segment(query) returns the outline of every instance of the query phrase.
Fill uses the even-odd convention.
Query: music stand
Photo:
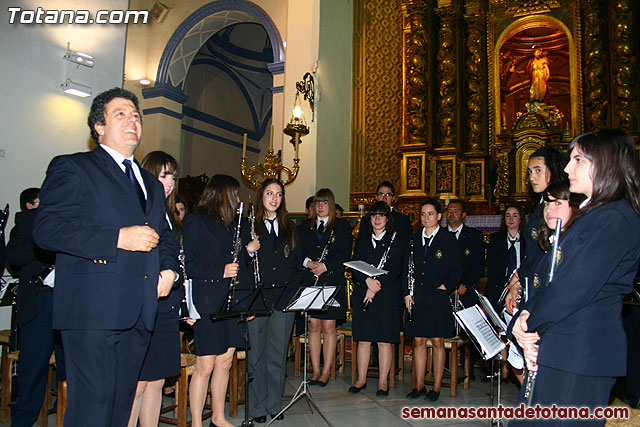
[[[304,287],[299,290],[296,295],[284,311],[300,311],[304,313],[304,321],[305,327],[304,332],[305,340],[304,345],[303,372],[303,377],[301,383],[288,404],[264,426],[267,427],[273,423],[279,416],[285,413],[300,400],[304,397],[312,413],[314,408],[326,423],[329,427],[334,427],[322,413],[311,395],[308,384],[307,375],[308,326],[308,321],[309,311],[326,311],[328,303],[338,288],[337,286],[327,298],[326,293],[327,287],[324,286]],[[299,345],[296,341],[295,345]]]
[[[255,424],[249,420],[249,384],[250,380],[249,373],[249,346],[248,317],[255,316],[270,316],[274,308],[269,306],[264,296],[262,283],[258,283],[248,295],[234,301],[232,307],[246,307],[235,310],[226,310],[227,297],[225,298],[220,312],[215,314],[210,314],[210,321],[226,319],[238,318],[239,322],[243,322],[245,326],[243,335],[245,348],[245,400],[244,419],[242,426],[247,427],[251,427]],[[259,297],[261,297],[262,308],[257,309],[253,307]],[[249,291],[246,289],[239,289],[240,292]],[[227,293],[234,292],[234,289],[229,289]],[[248,300],[246,306],[243,303]]]

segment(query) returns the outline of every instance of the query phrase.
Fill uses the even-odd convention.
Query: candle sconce
[[[290,142],[294,147],[294,153],[293,166],[291,169],[283,165],[278,155],[274,154],[273,143],[273,126],[271,126],[270,143],[269,148],[263,163],[259,162],[255,165],[247,166],[246,145],[247,133],[244,134],[243,143],[243,150],[241,160],[241,171],[243,179],[251,188],[256,189],[266,178],[276,178],[281,180],[284,186],[287,186],[294,182],[298,174],[300,167],[299,150],[300,138],[309,134],[310,129],[307,125],[301,105],[300,98],[300,93],[308,100],[313,114],[314,108],[314,81],[311,73],[306,73],[302,81],[296,83],[297,90],[294,101],[294,105],[290,121],[283,131],[286,135],[291,136]],[[282,173],[286,174],[286,179],[281,178]]]

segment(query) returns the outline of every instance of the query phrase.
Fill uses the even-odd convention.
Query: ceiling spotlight
[[[139,80],[139,84],[144,87],[146,87],[150,85],[151,83],[152,82],[148,79],[144,78]]]
[[[62,58],[73,63],[91,68],[95,67],[94,66],[94,59],[91,55],[81,52],[70,50],[70,43],[68,43],[67,50]]]
[[[73,82],[71,79],[67,78],[65,82],[60,85],[63,92],[70,95],[81,97],[89,97],[92,93],[92,87]]]

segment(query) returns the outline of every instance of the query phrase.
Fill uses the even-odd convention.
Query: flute
[[[408,287],[410,299],[408,311],[407,321],[413,321],[412,304],[413,306],[412,300],[413,300],[415,284],[414,273],[414,263],[413,259],[414,253],[414,241],[415,240],[411,239],[410,244],[410,252],[408,268],[408,273],[407,277],[408,281]]]
[[[556,261],[559,243],[560,234],[562,225],[562,219],[558,218],[556,222],[556,227],[554,235],[554,240],[551,254],[552,258],[549,273],[548,285],[549,285],[554,275],[556,265]],[[532,403],[534,389],[537,375],[537,371],[528,371],[527,376],[527,382],[524,395],[528,407],[530,407]]]
[[[383,254],[383,255],[377,267],[377,269],[381,270],[384,266],[386,262],[393,243],[395,239],[397,233],[395,231],[388,246],[388,247]],[[366,300],[364,304],[363,303],[362,311],[368,311],[371,300]],[[371,277],[373,278],[377,277],[376,275],[375,277]]]

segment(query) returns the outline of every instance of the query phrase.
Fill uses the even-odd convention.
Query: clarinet
[[[333,237],[334,233],[334,230],[330,230],[330,234],[328,239],[324,247],[320,257],[317,262],[323,263],[325,260],[328,254],[329,250],[329,246]],[[315,276],[315,281],[313,286],[317,286],[319,279],[320,276]]]
[[[552,249],[551,254],[552,258],[548,278],[548,285],[552,281],[554,274],[556,265],[556,261],[559,243],[560,234],[562,225],[562,219],[558,218],[556,223],[556,227],[554,235],[554,240]],[[528,371],[525,389],[524,398],[526,401],[528,407],[531,407],[534,389],[537,375],[537,371]]]
[[[9,204],[7,203],[3,211],[0,211],[0,235],[3,233],[8,220],[9,214]]]
[[[239,210],[238,223],[233,243],[233,263],[239,263],[240,254],[242,246],[241,237],[240,235],[242,218],[243,207],[243,203],[240,201]],[[225,311],[231,311],[235,288],[239,283],[237,276],[230,278],[227,300],[225,306]]]
[[[410,244],[410,253],[408,267],[408,275],[407,275],[409,295],[412,299],[414,295],[415,282],[414,275],[414,262],[413,258],[414,254],[414,241],[415,240],[411,239]],[[407,321],[413,321],[412,303],[410,299],[408,312]]]
[[[254,278],[254,288],[257,288],[261,282],[259,267],[258,252],[257,254],[257,250],[252,259]],[[254,206],[250,201],[249,206],[249,212],[250,234],[252,240],[254,240],[257,236],[255,229],[255,219]]]
[[[379,270],[383,268],[386,262],[397,233],[395,231],[388,246],[388,247],[383,254],[383,255],[377,267]],[[368,300],[363,304],[362,311],[365,311],[364,312],[368,311],[370,303],[370,300]]]

